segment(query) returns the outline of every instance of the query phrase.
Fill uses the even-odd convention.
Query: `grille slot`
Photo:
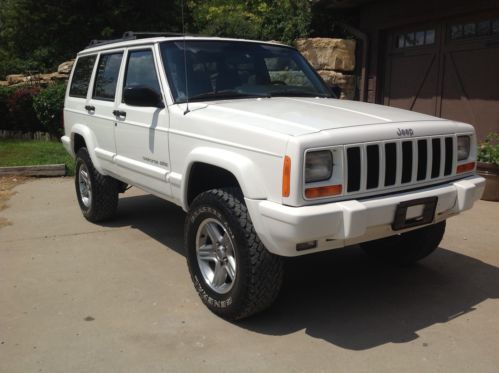
[[[394,187],[431,182],[436,182],[445,177],[454,176],[457,153],[455,149],[456,141],[454,136],[435,136],[423,138],[394,140],[387,142],[381,142],[351,145],[346,147],[346,194],[370,193]]]
[[[403,183],[407,183],[411,181],[412,173],[413,156],[412,147],[412,142],[410,141],[406,141],[402,143],[402,177],[401,182]]]
[[[369,145],[366,147],[367,159],[367,181],[366,188],[369,189],[377,188],[379,183],[380,164],[379,157],[379,145]]]
[[[431,178],[436,178],[440,175],[441,153],[441,143],[440,138],[435,138],[433,139],[432,140],[432,157],[433,161],[432,165]]]
[[[444,176],[446,176],[450,175],[452,171],[453,157],[453,150],[454,146],[453,143],[453,139],[452,137],[449,137],[445,138],[445,161],[444,172]]]
[[[347,192],[352,192],[360,190],[361,168],[361,155],[359,147],[352,147],[347,149],[348,178],[347,188]]]
[[[420,181],[425,179],[426,178],[428,163],[427,144],[427,140],[425,139],[421,139],[423,140],[418,140],[418,158],[417,177],[417,181]]]
[[[396,143],[386,143],[385,146],[385,186],[391,186],[395,184],[396,178],[397,157],[396,152]]]

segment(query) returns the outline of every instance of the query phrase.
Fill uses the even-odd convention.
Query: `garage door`
[[[409,29],[398,30],[389,34],[388,38],[383,96],[384,104],[473,124],[477,131],[479,139],[483,139],[491,131],[499,132],[499,16],[477,19],[458,20],[433,24],[427,24]]]

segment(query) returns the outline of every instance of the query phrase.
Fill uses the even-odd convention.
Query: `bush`
[[[54,136],[58,136],[62,135],[62,112],[63,110],[66,87],[66,83],[56,83],[49,86],[33,98],[33,106],[37,116],[43,127],[43,130]]]
[[[495,164],[499,166],[499,134],[493,132],[488,134],[484,142],[480,143],[478,150],[477,158],[479,162],[490,163]]]
[[[13,92],[7,99],[7,105],[9,110],[9,114],[13,125],[12,130],[24,132],[34,132],[43,130],[41,124],[37,117],[33,107],[33,97],[40,92],[40,88],[30,87],[20,88]]]
[[[9,96],[14,92],[14,89],[6,87],[0,87],[0,130],[12,130],[13,125],[12,122],[7,101]]]

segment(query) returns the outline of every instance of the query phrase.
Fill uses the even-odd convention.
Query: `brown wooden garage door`
[[[465,19],[424,25],[407,29],[398,30],[389,34],[383,92],[383,100],[384,104],[469,123],[475,126],[480,141],[491,131],[499,132],[499,16],[474,19]]]

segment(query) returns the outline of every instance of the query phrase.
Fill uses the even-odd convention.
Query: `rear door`
[[[172,194],[166,177],[170,170],[168,141],[169,117],[167,108],[132,106],[123,102],[123,93],[126,88],[133,87],[149,88],[164,98],[159,81],[158,75],[159,67],[156,60],[153,46],[129,48],[126,55],[126,62],[122,82],[119,90],[120,96],[117,107],[115,134],[117,149],[117,154],[115,161],[120,170],[120,174],[124,176],[135,184],[156,192],[166,197]]]
[[[115,106],[116,89],[123,58],[124,50],[114,50],[116,51],[103,52],[99,55],[95,75],[91,89],[91,96],[86,105],[86,109],[89,116],[88,125],[95,135],[96,143],[95,154],[100,160],[103,168],[112,171],[116,170],[112,159],[116,153],[116,149],[114,135],[115,117],[113,113]]]

